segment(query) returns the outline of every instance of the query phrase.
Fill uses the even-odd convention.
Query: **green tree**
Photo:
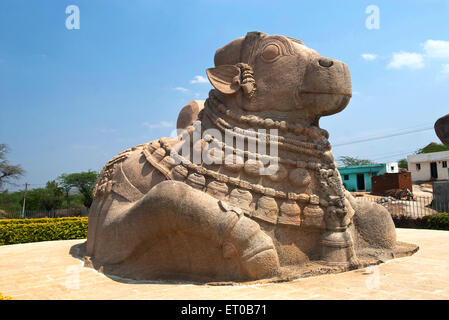
[[[402,159],[398,160],[398,167],[401,168],[408,170],[408,163],[407,159],[403,158],[405,159]]]
[[[88,170],[90,171],[84,172],[67,174],[63,174],[58,178],[63,188],[66,195],[66,199],[68,199],[68,194],[71,188],[77,188],[83,197],[83,204],[88,208],[90,207],[93,200],[92,195],[93,188],[95,187],[96,181],[98,177],[98,173],[94,171]]]
[[[36,188],[28,190],[26,197],[26,210],[39,211],[43,210],[50,211],[61,208],[63,199],[63,189],[53,180],[47,182],[45,188]],[[11,193],[7,195],[2,194],[6,201],[10,202],[10,204],[6,209],[6,211],[11,212],[17,212],[17,208],[22,208],[24,194],[23,190],[17,192]]]
[[[20,165],[10,165],[7,159],[6,160],[6,155],[9,151],[8,145],[4,144],[0,144],[0,189],[4,183],[11,183],[10,180],[12,179],[16,179],[18,178],[24,174],[24,170],[22,169]]]
[[[68,208],[70,207],[70,197],[69,195],[70,191],[74,186],[75,181],[74,180],[73,173],[72,175],[66,174],[61,174],[57,179],[57,180],[59,184],[62,188],[65,196],[67,209]]]
[[[447,151],[449,150],[449,146],[447,145],[434,142],[432,142],[426,146],[422,148],[417,150],[416,153],[417,154],[431,153],[436,152]]]
[[[0,192],[0,210],[2,210],[8,212],[17,212],[22,208],[24,193],[24,191],[9,192],[8,190],[3,190],[5,191]]]
[[[47,210],[47,208],[57,209],[61,209],[65,200],[63,187],[59,185],[56,188],[53,183],[50,183],[48,187],[42,188],[34,188],[28,190],[26,198],[26,210],[37,211],[42,211]],[[24,190],[13,192],[9,192],[7,190],[0,192],[0,210],[10,213],[16,213],[21,212],[24,198]],[[83,202],[83,197],[79,192],[69,194],[70,208],[80,208],[84,207]],[[61,191],[63,194],[61,197]]]
[[[338,161],[344,166],[356,166],[363,165],[374,164],[376,163],[370,160],[362,159],[361,159],[354,157],[346,156],[342,156],[338,158]]]
[[[47,181],[45,188],[35,188],[28,191],[26,199],[26,206],[27,210],[43,210],[50,211],[61,208],[63,199],[63,190],[58,184],[55,180]]]
[[[60,208],[62,205],[63,194],[63,190],[58,184],[55,180],[54,180],[46,182],[46,187],[42,190],[44,191],[41,198],[42,204],[47,211],[49,211]]]
[[[28,190],[26,197],[26,210],[37,211],[45,210],[42,199],[43,199],[45,192],[45,188],[36,188]],[[23,202],[23,197],[21,201]]]

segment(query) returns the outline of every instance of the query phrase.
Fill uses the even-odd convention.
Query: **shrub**
[[[0,293],[0,300],[11,300],[12,298],[8,296],[3,296],[1,292]]]
[[[0,221],[0,245],[34,242],[44,241],[59,240],[82,239],[87,237],[88,217],[70,217],[68,218],[51,218],[29,219],[9,219]]]
[[[429,229],[442,230],[449,230],[449,213],[441,213],[443,214],[434,215],[429,217],[427,221],[428,227]]]
[[[0,225],[5,224],[22,224],[41,223],[57,222],[66,221],[78,220],[81,218],[79,217],[68,217],[54,218],[50,218],[45,217],[45,218],[24,219],[4,219],[0,220]],[[86,219],[88,218],[86,217],[81,217]]]

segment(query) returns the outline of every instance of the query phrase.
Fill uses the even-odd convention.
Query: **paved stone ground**
[[[71,256],[68,252],[72,246],[85,240],[57,241],[0,246],[0,292],[15,299],[229,299],[233,300],[248,299],[449,299],[449,231],[438,231],[407,229],[397,229],[398,237],[400,241],[418,244],[421,248],[415,255],[389,261],[381,265],[348,272],[301,279],[290,282],[257,285],[212,286],[185,284],[144,283],[108,277],[88,268],[84,268],[81,261]]]

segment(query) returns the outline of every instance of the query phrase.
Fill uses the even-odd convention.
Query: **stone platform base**
[[[353,271],[298,279],[291,282],[225,286],[162,283],[147,281],[135,281],[104,275],[93,269],[83,267],[82,261],[72,256],[69,252],[74,245],[84,242],[85,240],[56,241],[0,246],[0,292],[15,299],[183,299],[250,299],[449,299],[449,257],[448,253],[449,231],[442,231],[407,229],[397,229],[398,241],[417,244],[421,249],[411,256],[390,260],[383,264]]]

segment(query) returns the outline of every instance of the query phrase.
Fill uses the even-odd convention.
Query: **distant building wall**
[[[386,173],[382,175],[372,177],[372,192],[376,194],[384,194],[387,190],[396,189],[408,189],[413,192],[412,186],[411,173],[409,172],[404,172],[402,173]]]
[[[372,186],[371,177],[381,175],[387,172],[398,172],[398,162],[391,162],[393,163],[382,164],[378,164],[355,166],[350,166],[338,168],[344,185],[347,191],[372,191]],[[363,181],[362,186],[365,188],[361,188],[361,184],[359,180],[363,175]]]
[[[357,191],[357,179],[356,175],[352,174],[345,174],[341,173],[343,184],[346,190],[351,191]]]
[[[423,154],[410,155],[407,157],[408,165],[408,169],[411,173],[412,178],[412,182],[440,181],[447,181],[449,178],[449,170],[448,166],[449,164],[449,151],[444,151],[442,152],[438,152]],[[436,178],[432,177],[432,171],[431,167],[432,162],[437,176]]]
[[[399,171],[399,169],[398,162],[389,162],[391,163],[386,163],[385,165],[386,169],[386,173],[398,173]]]
[[[371,178],[375,173],[370,172],[366,173],[367,172],[363,173],[360,173],[364,175],[363,176],[365,187],[364,189],[360,189],[358,186],[357,179],[357,174],[351,173],[353,174],[346,174],[342,175],[343,184],[344,184],[346,190],[353,192],[358,191],[371,191],[372,189]],[[347,178],[347,180],[344,179]]]

